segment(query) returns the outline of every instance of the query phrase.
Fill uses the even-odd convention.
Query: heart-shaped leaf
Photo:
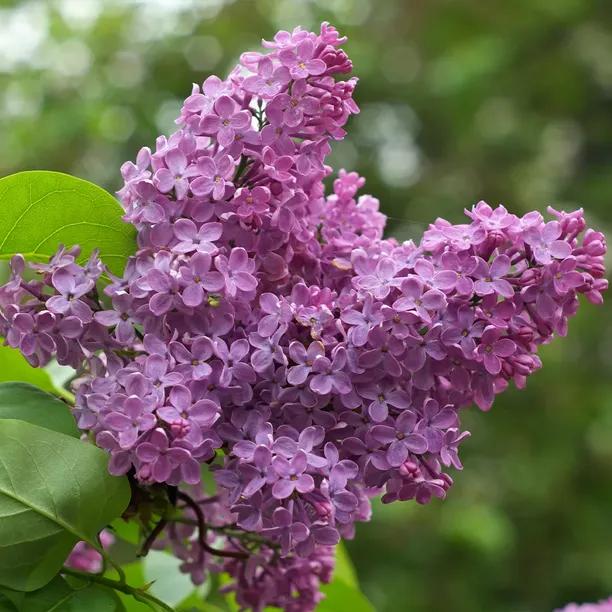
[[[68,247],[79,245],[82,249],[81,260],[86,260],[94,249],[99,249],[101,258],[112,273],[122,274],[127,258],[136,251],[135,227],[122,221],[123,212],[117,200],[103,189],[85,180],[61,173],[46,171],[26,171],[0,179],[0,257],[9,258],[17,252],[29,258],[46,259],[55,253],[60,243]]]
[[[20,382],[0,383],[0,419],[18,419],[77,438],[80,434],[69,408],[64,402],[34,386]]]
[[[95,546],[96,533],[122,513],[130,500],[130,488],[127,479],[113,477],[107,471],[107,455],[95,446],[63,434],[22,421],[8,419],[0,421],[0,584],[13,589],[27,591],[41,588],[58,572],[74,544],[79,540],[84,540]]]

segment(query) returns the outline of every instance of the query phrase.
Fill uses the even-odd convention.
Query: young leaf
[[[18,590],[29,591],[41,588],[58,572],[74,544],[80,539],[95,545],[96,534],[123,511],[129,502],[130,488],[126,478],[115,478],[107,472],[107,455],[95,446],[63,434],[22,421],[8,419],[0,421],[0,585]]]
[[[59,244],[67,246],[81,245],[81,260],[86,260],[94,249],[99,249],[102,260],[113,273],[122,274],[127,258],[136,251],[135,230],[133,226],[122,221],[123,211],[115,198],[103,189],[85,180],[61,173],[46,171],[26,171],[0,179],[0,257],[9,258],[17,252],[31,258],[47,258],[54,254]]]
[[[70,436],[78,438],[80,434],[69,408],[64,402],[34,386],[20,382],[6,382],[0,384],[0,419],[18,419]]]
[[[99,585],[91,584],[73,589],[61,576],[57,576],[43,588],[30,592],[15,591],[8,589],[0,589],[0,594],[13,604],[13,609],[17,611],[32,612],[48,612],[52,611],[73,612],[124,612],[125,608],[114,590]]]

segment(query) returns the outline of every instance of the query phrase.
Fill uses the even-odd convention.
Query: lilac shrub
[[[225,81],[211,75],[186,98],[173,135],[158,137],[154,151],[145,148],[121,169],[125,184],[119,193],[127,221],[137,227],[139,248],[121,278],[112,277],[100,297],[95,288],[105,270],[94,253],[86,265],[77,264],[78,248],[61,248],[48,264],[31,265],[38,277],[24,276],[24,259],[14,257],[10,281],[0,290],[1,332],[37,367],[54,357],[79,371],[74,412],[80,428],[109,453],[111,474],[128,474],[136,486],[166,485],[185,518],[167,522],[163,542],[171,546],[197,584],[210,573],[229,572],[239,605],[257,610],[271,604],[293,612],[312,610],[321,597],[320,585],[332,577],[334,545],[354,535],[356,522],[370,520],[371,498],[381,495],[383,502],[444,498],[453,482],[448,468],[461,469],[458,447],[470,434],[460,428],[460,409],[474,403],[485,411],[512,380],[520,388],[539,366],[538,347],[567,332],[567,320],[578,311],[578,293],[598,305],[608,284],[604,277],[605,238],[585,225],[583,213],[548,209],[549,219],[534,211],[521,217],[481,201],[466,212],[466,222],[455,225],[438,218],[417,243],[382,237],[386,220],[375,197],[357,194],[366,181],[355,173],[340,170],[327,196],[323,182],[333,171],[326,163],[331,141],[344,138],[346,121],[359,110],[353,98],[356,78],[341,79],[352,70],[337,31],[324,22],[319,33],[279,32],[262,53],[245,53]],[[205,495],[200,483],[203,465],[213,471],[218,491]]]

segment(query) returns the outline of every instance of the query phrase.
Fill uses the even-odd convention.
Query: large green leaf
[[[77,587],[70,586],[62,577],[56,576],[52,581],[42,588],[31,592],[14,591],[9,589],[0,589],[0,593],[5,599],[0,601],[0,611],[21,612],[124,612],[125,608],[114,590],[92,583]]]
[[[0,419],[19,419],[60,433],[79,438],[79,431],[68,406],[64,402],[32,385],[20,382],[6,382],[0,384]]]
[[[41,588],[58,572],[71,549],[79,539],[95,544],[96,533],[123,512],[129,501],[130,491],[127,479],[110,476],[107,469],[107,455],[95,446],[63,434],[22,421],[9,419],[0,421],[0,584],[13,589],[28,591]]]
[[[92,251],[97,248],[103,261],[111,271],[117,274],[122,274],[127,258],[136,251],[135,227],[122,221],[122,210],[116,199],[103,189],[85,180],[61,173],[46,171],[26,171],[0,179],[0,257],[7,258],[18,252],[30,258],[46,258],[54,254],[59,244],[67,246],[80,245],[83,260],[87,259]]]

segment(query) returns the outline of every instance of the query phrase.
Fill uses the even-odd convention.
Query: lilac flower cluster
[[[103,560],[101,554],[91,546],[83,541],[79,541],[75,546],[71,552],[65,563],[66,566],[83,572],[94,573],[98,573],[102,571],[103,567]],[[108,530],[103,530],[99,535],[100,543],[104,549],[109,548],[115,541],[114,535]]]
[[[596,603],[577,604],[573,603],[569,604],[563,608],[556,611],[557,612],[612,612],[612,598],[606,600],[602,600]]]
[[[263,53],[246,53],[226,80],[210,77],[185,100],[174,135],[158,138],[154,153],[147,148],[121,169],[126,184],[119,193],[128,221],[137,227],[140,248],[120,278],[112,278],[101,298],[94,289],[103,269],[94,255],[84,267],[76,264],[77,251],[61,249],[49,264],[32,266],[41,279],[25,280],[23,258],[13,259],[11,280],[0,290],[0,332],[35,365],[45,364],[51,356],[80,370],[75,411],[79,426],[109,453],[112,474],[131,473],[140,484],[199,485],[202,464],[211,465],[219,489],[215,497],[197,496],[199,510],[184,510],[208,529],[197,537],[194,525],[172,525],[167,532],[184,568],[199,583],[208,571],[230,571],[240,605],[260,611],[267,604],[298,612],[313,609],[320,597],[318,585],[332,574],[334,544],[353,536],[355,522],[369,520],[371,497],[382,494],[382,501],[442,499],[453,482],[445,468],[461,468],[457,447],[469,434],[459,427],[459,409],[474,403],[485,411],[512,379],[519,388],[539,366],[538,346],[567,331],[567,319],[577,311],[579,292],[594,304],[603,301],[605,238],[585,226],[582,211],[568,213],[549,209],[552,221],[533,211],[521,217],[482,202],[466,213],[468,222],[455,225],[438,218],[418,244],[383,238],[385,219],[375,198],[357,194],[365,180],[341,169],[328,196],[322,182],[333,170],[325,164],[331,141],[344,138],[346,120],[359,110],[352,97],[356,79],[337,80],[352,69],[336,30],[324,23],[318,35],[298,29],[278,33]]]

